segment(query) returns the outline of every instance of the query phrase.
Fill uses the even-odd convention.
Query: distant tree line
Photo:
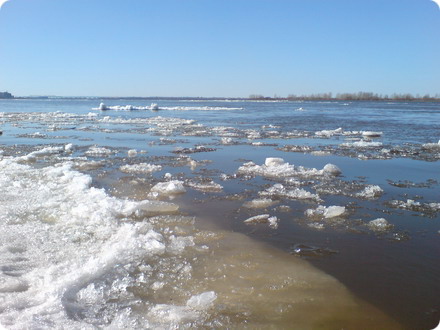
[[[11,94],[12,93],[7,92],[0,92],[0,99],[10,99],[15,97]]]
[[[289,94],[286,98],[280,97],[268,97],[258,94],[253,94],[249,95],[249,99],[254,100],[280,100],[303,101],[317,101],[330,100],[353,101],[440,101],[440,94],[436,94],[434,97],[428,94],[422,96],[418,94],[415,96],[409,93],[399,94],[395,93],[390,95],[385,95],[369,92],[359,92],[357,93],[338,93],[334,97],[332,93],[320,93],[305,95],[301,95]]]

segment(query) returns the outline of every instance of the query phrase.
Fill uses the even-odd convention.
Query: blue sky
[[[207,96],[246,97],[251,94],[261,94],[266,96],[330,92],[334,93],[366,91],[380,93],[440,94],[440,8],[430,0],[156,0],[129,0],[125,1],[103,0],[10,0],[0,9],[0,91],[7,90],[15,95],[110,96]]]

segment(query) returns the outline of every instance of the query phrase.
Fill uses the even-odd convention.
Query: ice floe
[[[220,192],[223,190],[223,186],[211,180],[209,180],[205,179],[198,182],[194,180],[189,180],[185,182],[186,186],[187,186],[193,189],[204,192]]]
[[[341,147],[348,148],[352,147],[357,148],[378,148],[383,146],[382,142],[378,142],[366,140],[362,140],[358,141],[349,143],[344,143],[340,145]]]
[[[146,163],[140,163],[138,164],[128,165],[124,165],[120,167],[120,170],[125,173],[150,173],[163,170],[161,165],[157,165]]]
[[[367,185],[364,189],[364,190],[356,194],[356,197],[367,199],[372,199],[380,197],[383,193],[383,189],[376,185]]]
[[[117,153],[116,152],[108,148],[95,146],[91,146],[85,153],[86,155],[91,156],[98,157],[109,156],[115,153]]]
[[[405,200],[407,201],[393,200],[386,203],[389,207],[418,212],[425,216],[435,216],[440,210],[440,203],[434,202],[428,203],[424,203],[410,199]]]
[[[324,218],[329,219],[331,218],[343,216],[346,212],[346,208],[342,206],[331,206],[327,207],[322,205],[320,205],[315,209],[308,209],[304,212],[307,217],[314,218]]]
[[[268,223],[269,227],[273,228],[274,229],[278,228],[278,218],[275,216],[271,216],[268,214],[261,214],[263,215],[259,215],[251,217],[245,220],[244,221],[245,224],[253,224],[264,223]]]
[[[319,195],[315,194],[300,188],[296,188],[290,189],[281,184],[276,184],[271,187],[263,191],[259,192],[260,196],[274,198],[283,198],[299,200],[309,200],[318,202],[322,201]]]
[[[440,141],[439,139],[438,143],[427,143],[422,145],[422,146],[424,149],[433,150],[440,150]]]
[[[170,180],[172,181],[158,183],[154,186],[151,189],[152,196],[170,196],[175,195],[182,194],[186,192],[183,181],[175,180]]]
[[[393,225],[389,223],[386,219],[382,218],[380,218],[373,220],[369,221],[367,225],[370,230],[377,232],[384,232],[389,230],[393,228]]]
[[[339,175],[341,172],[339,168],[335,165],[331,164],[327,164],[322,170],[318,170],[315,168],[304,168],[306,167],[292,165],[286,162],[285,162],[283,158],[270,157],[265,159],[265,164],[261,165],[256,165],[255,163],[251,162],[244,163],[237,171],[238,174],[247,175],[258,175],[266,177],[274,177],[283,178],[297,176],[308,177],[328,175]]]
[[[120,111],[148,110],[158,111],[159,110],[182,111],[224,111],[237,110],[241,110],[244,108],[238,107],[230,107],[196,106],[161,106],[159,107],[157,103],[153,103],[149,106],[142,106],[128,105],[122,106],[120,105],[108,106],[103,103],[99,103],[101,104],[96,108],[91,108],[94,110],[99,110],[103,111],[107,110]]]
[[[362,136],[369,137],[367,138],[376,137],[381,137],[383,134],[383,132],[367,131],[362,131]]]
[[[261,198],[259,199],[254,199],[243,204],[243,207],[253,209],[266,208],[274,205],[278,202],[271,199],[265,198]]]

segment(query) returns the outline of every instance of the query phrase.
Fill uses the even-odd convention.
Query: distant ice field
[[[341,328],[430,328],[440,317],[438,309],[440,232],[440,105],[436,103],[332,102],[253,102],[241,100],[33,99],[0,100],[0,228],[0,324],[8,329],[45,328],[221,328],[254,327]]]

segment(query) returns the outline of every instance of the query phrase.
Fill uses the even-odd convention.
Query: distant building
[[[15,97],[11,94],[12,93],[7,92],[0,92],[0,99],[11,99]]]

